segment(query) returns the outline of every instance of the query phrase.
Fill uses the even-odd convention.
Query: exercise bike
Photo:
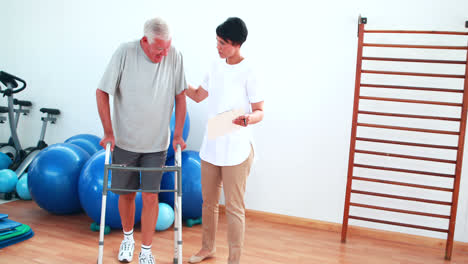
[[[41,150],[48,146],[44,140],[48,122],[55,124],[57,119],[56,116],[60,115],[60,110],[49,108],[41,108],[40,111],[46,115],[41,118],[43,123],[42,125],[40,137],[36,146],[24,149],[22,148],[17,134],[16,128],[17,120],[12,117],[15,115],[13,107],[14,101],[13,94],[17,93],[25,89],[26,85],[25,81],[15,76],[0,70],[0,81],[8,88],[4,90],[0,88],[0,93],[3,93],[8,99],[8,116],[13,144],[16,151],[16,156],[11,167],[20,179],[26,171],[33,160]],[[22,87],[18,88],[18,84],[17,81],[23,84]],[[17,102],[21,102],[18,99]],[[11,121],[15,120],[15,122]]]
[[[14,109],[15,117],[15,128],[19,127],[18,126],[19,120],[21,114],[26,115],[31,111],[27,108],[24,107],[31,107],[32,103],[29,101],[25,101],[21,100],[13,99],[13,105],[17,105],[19,107],[16,109]],[[16,157],[16,151],[12,136],[11,135],[7,143],[0,143],[0,151],[8,156],[14,161]],[[10,108],[6,107],[2,107],[4,106],[0,107],[0,113],[8,113]],[[3,116],[2,115],[0,118],[0,123],[6,122],[7,118]]]
[[[12,167],[23,159],[25,155],[25,151],[21,147],[20,143],[18,139],[16,128],[16,121],[14,115],[14,101],[13,94],[23,91],[26,87],[26,82],[18,77],[14,76],[0,70],[0,82],[7,87],[3,90],[0,85],[0,93],[7,97],[8,104],[7,108],[8,118],[11,134],[10,140],[12,144],[8,144],[2,148],[2,152],[10,156],[13,160]],[[18,87],[18,82],[22,83],[22,87]]]

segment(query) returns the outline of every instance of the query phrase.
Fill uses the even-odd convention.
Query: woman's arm
[[[240,116],[233,120],[233,123],[241,126],[245,127],[248,125],[259,123],[263,119],[264,115],[264,110],[263,112],[264,106],[264,101],[260,101],[262,102],[252,103],[252,105],[251,103],[252,113]]]

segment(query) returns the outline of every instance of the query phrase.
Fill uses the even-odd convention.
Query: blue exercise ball
[[[171,206],[165,203],[159,203],[159,209],[157,222],[156,226],[156,230],[159,231],[163,231],[169,228],[174,222],[175,214],[174,216],[174,211]]]
[[[28,173],[24,173],[18,181],[16,187],[16,191],[20,198],[24,200],[31,200],[31,195],[28,188],[27,179],[28,177]]]
[[[100,224],[102,201],[102,196],[104,177],[105,154],[105,150],[101,150],[92,156],[83,167],[80,177],[78,185],[79,198],[83,209],[92,220],[98,224]],[[108,190],[106,202],[106,207],[105,224],[113,228],[122,228],[118,205],[119,195],[118,195]],[[142,202],[142,198],[141,193],[137,193],[136,198],[135,223],[139,222],[141,218]],[[108,185],[110,188],[112,173],[109,173]]]
[[[203,204],[201,189],[201,169],[199,153],[195,151],[182,151],[182,219],[195,219],[201,217],[202,213],[202,202]],[[174,189],[174,172],[167,172],[162,175],[161,189]],[[166,203],[170,205],[174,208],[174,193],[170,192],[161,192],[159,196],[160,202]],[[165,161],[167,166],[174,166],[174,156]]]
[[[169,158],[173,156],[174,156],[173,142],[173,138],[175,127],[175,109],[174,109],[171,117],[170,124],[170,129],[171,133],[170,138],[170,144],[168,149],[167,156]],[[184,141],[186,141],[189,135],[190,127],[190,120],[188,112],[187,111],[186,116],[183,131],[182,138],[183,136]]]
[[[69,138],[64,142],[66,143],[70,143],[78,146],[82,148],[90,154],[90,156],[94,155],[97,152],[103,149],[100,145],[101,138],[95,135],[89,134],[79,134]]]
[[[18,182],[18,178],[15,172],[9,169],[4,169],[0,170],[0,193],[8,193],[14,191],[17,183]]]
[[[32,198],[40,207],[51,213],[58,214],[69,214],[81,212],[81,207],[78,194],[78,182],[80,173],[83,166],[90,157],[86,151],[75,145],[67,143],[58,143],[50,146],[42,150],[35,158],[29,167],[27,184]]]
[[[2,152],[0,152],[0,170],[7,169],[12,163],[12,159],[6,154]]]

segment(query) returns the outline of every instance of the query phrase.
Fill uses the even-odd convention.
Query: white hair
[[[145,22],[144,29],[144,34],[147,38],[149,43],[151,44],[154,40],[156,38],[166,41],[171,39],[169,28],[168,24],[161,18],[157,17],[156,17]]]

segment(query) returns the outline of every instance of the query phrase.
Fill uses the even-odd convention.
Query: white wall
[[[18,0],[14,1],[1,0],[0,5],[2,30],[0,40],[0,69],[22,77],[28,82],[28,88],[18,98],[34,101],[33,113],[22,119],[19,130],[23,145],[33,145],[39,135],[40,123],[39,107],[56,107],[62,111],[59,121],[48,129],[46,141],[50,143],[63,142],[66,138],[79,133],[103,134],[96,108],[95,89],[112,54],[120,43],[141,38],[143,24],[147,19],[158,15],[164,17],[171,25],[174,45],[183,53],[187,79],[190,83],[198,84],[211,61],[216,58],[215,27],[230,16],[240,16],[249,27],[249,37],[243,48],[243,54],[256,62],[264,78],[265,98],[265,120],[255,128],[258,161],[249,177],[246,200],[247,208],[338,223],[342,221],[347,169],[354,88],[357,39],[357,18],[359,14],[368,17],[368,28],[445,30],[464,31],[464,24],[468,17],[468,2],[464,0],[438,1],[373,1],[369,0],[351,1],[223,1],[127,1],[120,0],[104,1]],[[188,142],[189,149],[199,150],[206,120],[205,105],[189,102],[191,130]],[[468,210],[467,181],[462,179],[455,240],[468,242]],[[437,233],[375,225],[368,223],[350,222],[360,225],[438,237],[444,237]],[[7,127],[3,124],[0,128],[0,140],[6,140],[9,134]],[[423,224],[432,225],[433,220],[423,219]],[[1,106],[6,104],[5,99],[1,99]]]

